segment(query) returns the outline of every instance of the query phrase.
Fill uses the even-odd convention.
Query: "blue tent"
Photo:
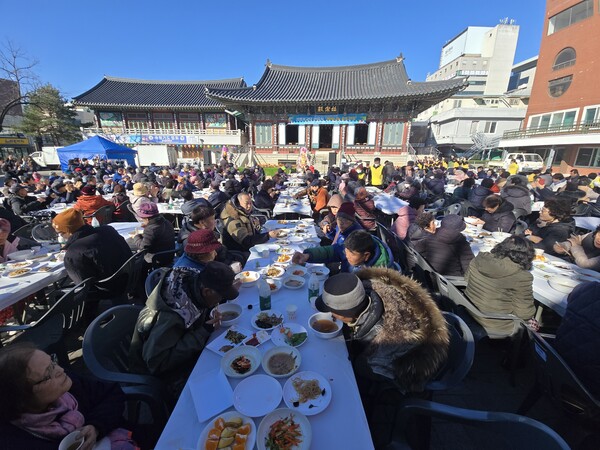
[[[94,137],[72,145],[58,149],[57,152],[62,170],[65,171],[68,167],[68,160],[76,158],[86,158],[90,160],[96,157],[101,159],[120,160],[125,160],[131,166],[136,166],[135,159],[137,151],[123,145],[115,143],[100,136],[94,136]]]

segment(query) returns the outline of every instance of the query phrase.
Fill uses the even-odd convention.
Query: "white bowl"
[[[261,364],[261,351],[252,346],[246,346],[244,345],[233,349],[226,353],[221,360],[221,368],[226,375],[233,378],[244,378],[254,373]],[[246,357],[250,362],[250,369],[244,373],[237,372],[231,365],[234,360],[242,356]]]
[[[241,281],[241,287],[250,287],[255,285],[260,277],[260,273],[253,271],[243,271],[235,276],[235,279]]]
[[[300,265],[293,264],[289,266],[288,266],[286,270],[286,274],[290,276],[293,276],[304,277],[308,272],[306,268]]]
[[[331,313],[324,313],[320,312],[313,315],[309,318],[308,323],[309,327],[316,336],[323,339],[330,339],[335,337],[339,335],[342,329],[342,323],[334,319]],[[326,332],[315,330],[312,325],[319,320],[327,320],[334,323],[337,327],[337,330],[330,332]]]
[[[465,217],[464,220],[464,222],[468,224],[475,225],[479,222],[480,219],[468,217]]]
[[[510,233],[500,232],[501,231],[491,232],[493,238],[499,243],[503,242],[506,238],[510,237],[511,235]]]
[[[311,274],[316,274],[318,280],[321,281],[325,280],[328,278],[330,271],[326,266],[313,266],[308,269],[310,275]]]
[[[261,274],[262,274],[269,278],[279,278],[283,276],[286,270],[282,267],[272,265],[265,268],[261,269]],[[270,271],[271,269],[272,273],[266,273]]]
[[[280,279],[274,278],[267,278],[266,280],[269,285],[271,289],[271,294],[273,294],[277,292],[281,289],[282,285],[282,283]]]
[[[285,264],[289,264],[293,261],[292,260],[293,253],[291,254],[279,254],[275,260],[274,262],[277,263]]]
[[[24,261],[31,257],[34,253],[33,250],[27,249],[29,250],[23,250],[14,252],[7,255],[7,256],[9,260],[20,261]]]
[[[217,308],[221,314],[226,313],[237,313],[237,316],[231,319],[227,320],[221,320],[221,326],[228,327],[238,322],[242,314],[242,308],[239,304],[233,303],[224,303],[226,304],[221,304],[216,308],[211,311],[211,317],[214,317],[214,313]]]
[[[288,275],[290,276],[286,276],[282,281],[282,284],[285,288],[294,290],[302,288],[306,282],[306,281],[303,277],[292,275]],[[287,284],[290,283],[292,284]]]
[[[300,353],[296,348],[289,346],[280,346],[269,349],[264,355],[262,359],[262,366],[264,371],[269,375],[276,378],[280,378],[287,377],[295,373],[299,369],[301,362],[301,357]],[[295,362],[294,366],[289,372],[282,374],[276,374],[272,372],[269,368],[268,363],[272,356],[281,353],[290,355],[294,358]]]
[[[563,293],[568,294],[579,284],[579,281],[571,279],[566,277],[560,276],[556,276],[548,279],[548,281],[551,287],[558,291]]]

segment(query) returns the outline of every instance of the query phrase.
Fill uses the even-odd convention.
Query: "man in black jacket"
[[[37,211],[46,208],[47,204],[53,199],[49,198],[37,198],[32,196],[28,196],[28,191],[26,187],[15,183],[10,189],[11,196],[8,199],[8,203],[15,215],[26,215],[33,211]]]
[[[81,212],[74,209],[69,209],[55,216],[52,223],[54,228],[62,239],[66,239],[64,264],[70,278],[77,284],[88,278],[92,277],[99,280],[107,278],[115,273],[132,255],[131,251],[124,238],[120,236],[114,228],[107,226],[94,227],[86,225]],[[109,288],[112,294],[122,294],[126,285],[125,280],[116,280]]]

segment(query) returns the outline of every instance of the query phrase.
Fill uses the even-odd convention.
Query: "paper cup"
[[[291,304],[286,307],[287,316],[289,321],[292,321],[296,320],[297,314],[297,306],[293,304]]]
[[[477,224],[476,227],[477,232],[480,233],[482,232],[484,224]]]
[[[83,446],[84,440],[79,431],[74,431],[66,436],[60,443],[58,450],[79,450]]]
[[[309,298],[309,302],[311,306],[314,310],[317,310],[316,305],[316,301],[318,297],[314,296]]]

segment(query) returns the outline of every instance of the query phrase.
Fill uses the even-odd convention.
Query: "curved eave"
[[[222,102],[214,105],[179,105],[157,104],[127,104],[105,103],[72,102],[74,103],[74,105],[86,107],[96,110],[101,108],[112,109],[188,109],[224,109]]]

